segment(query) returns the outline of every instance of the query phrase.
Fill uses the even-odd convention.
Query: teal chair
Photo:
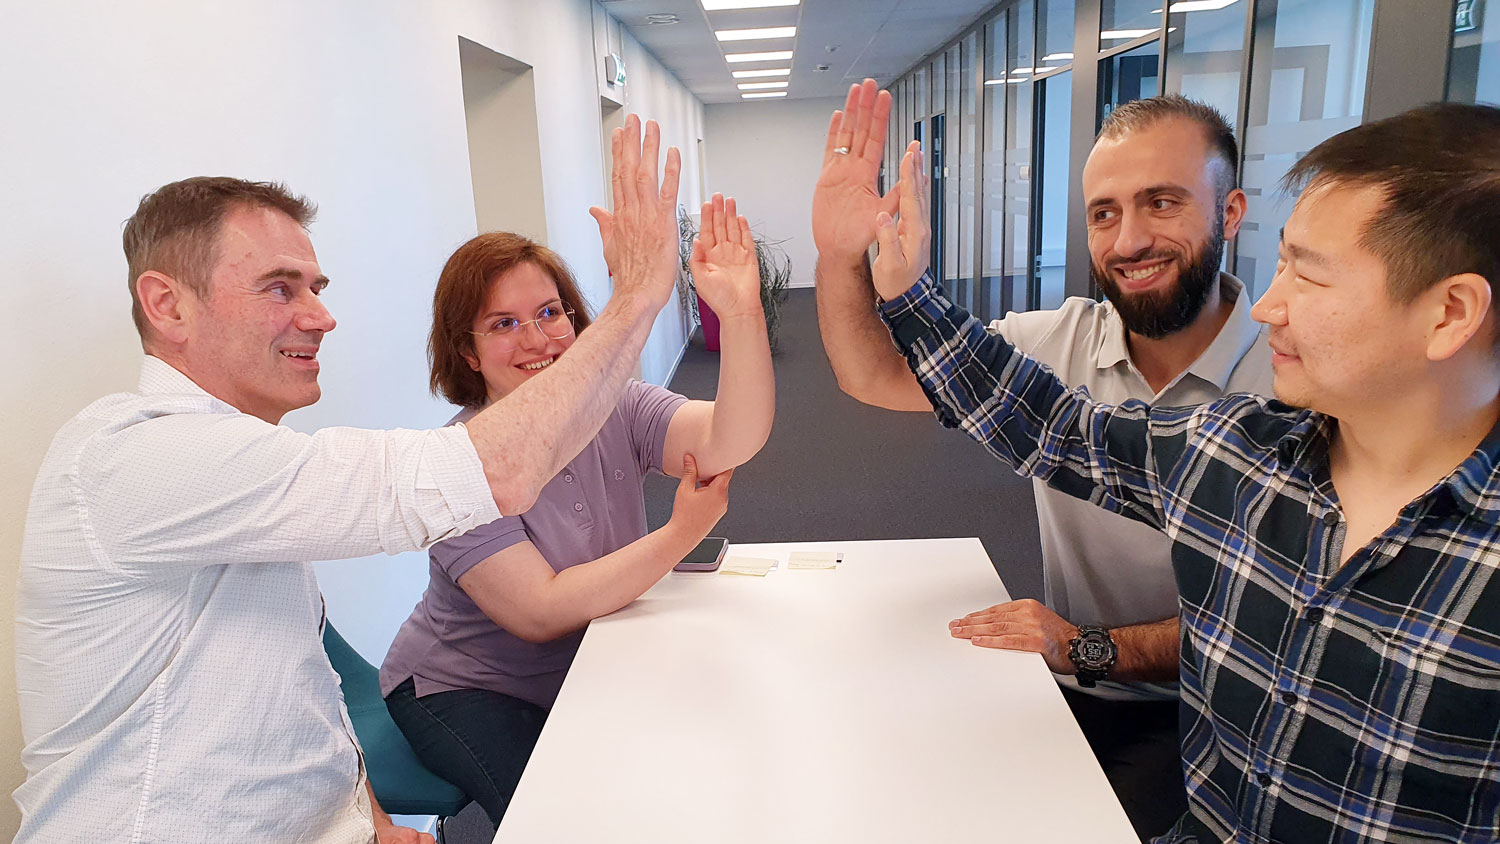
[[[381,808],[392,814],[437,816],[436,837],[438,844],[444,844],[444,826],[447,819],[457,815],[471,800],[457,787],[435,775],[423,766],[390,716],[380,691],[378,670],[357,653],[328,622],[324,624],[323,643],[330,661],[340,678],[345,704],[358,740],[364,752],[368,777]]]

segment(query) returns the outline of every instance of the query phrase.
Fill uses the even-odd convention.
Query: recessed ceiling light
[[[1172,13],[1183,13],[1197,11],[1207,11],[1223,9],[1233,4],[1238,0],[1181,0],[1171,4],[1169,8]]]
[[[783,97],[787,96],[787,91],[780,91],[776,92],[748,93],[741,94],[742,99],[768,98]]]
[[[799,5],[800,0],[700,0],[705,11],[793,6]]]
[[[646,16],[647,25],[669,25],[679,23],[680,19],[674,14],[651,14]]]
[[[1071,61],[1074,57],[1073,53],[1069,52],[1058,52],[1043,57],[1041,61]]]
[[[796,33],[796,26],[724,30],[718,30],[714,33],[719,41],[736,41],[794,37]]]
[[[736,87],[740,90],[755,90],[766,89],[785,88],[789,86],[789,81],[779,81],[775,82],[765,82],[739,83]]]
[[[1151,29],[1136,29],[1114,30],[1101,31],[1100,35],[1101,39],[1110,40],[1123,40],[1139,38],[1159,32],[1159,28],[1153,28]]]
[[[733,71],[732,76],[737,79],[752,78],[759,78],[789,76],[790,69],[786,68],[780,69],[771,69],[749,70]]]
[[[1028,67],[1018,67],[1010,70],[1010,73],[1014,75],[1021,75],[1036,73],[1036,68]]]
[[[787,50],[785,51],[778,51],[743,53],[727,54],[725,58],[728,63],[737,63],[763,61],[778,61],[792,59],[793,51]]]

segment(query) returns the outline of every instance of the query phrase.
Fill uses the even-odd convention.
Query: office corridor
[[[958,432],[941,427],[930,413],[899,413],[863,405],[839,391],[818,335],[814,290],[797,288],[783,307],[779,347],[774,359],[777,383],[777,417],[768,443],[756,458],[736,471],[731,487],[729,512],[714,532],[736,542],[979,536],[1013,597],[1041,597],[1039,538],[1031,486]],[[701,335],[695,335],[669,387],[692,398],[712,399],[717,386],[718,354],[704,350]],[[646,484],[647,519],[653,529],[669,519],[676,481],[655,475]]]

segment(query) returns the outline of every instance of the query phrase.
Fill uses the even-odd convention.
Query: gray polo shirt
[[[1096,401],[1115,405],[1133,398],[1164,407],[1204,404],[1227,393],[1244,392],[1272,395],[1273,377],[1268,343],[1249,313],[1252,304],[1237,277],[1221,272],[1221,295],[1234,301],[1233,312],[1213,342],[1187,370],[1157,394],[1130,361],[1124,326],[1112,304],[1071,297],[1057,310],[1014,313],[988,327],[1028,355],[1049,366],[1068,386],[1085,387]],[[1033,482],[1040,525],[1046,605],[1074,624],[1117,627],[1156,621],[1178,615],[1178,601],[1167,536],[1144,525]],[[1177,684],[1104,682],[1085,692],[1116,700],[1176,699]],[[1078,689],[1073,676],[1056,675],[1059,684]]]
[[[584,635],[582,629],[545,643],[528,643],[491,621],[457,582],[463,575],[498,552],[529,540],[555,571],[596,560],[645,536],[647,527],[642,485],[647,472],[661,472],[665,440],[671,419],[687,398],[663,388],[633,380],[595,438],[542,489],[534,505],[520,516],[506,516],[455,538],[436,543],[430,550],[430,582],[426,592],[396,636],[379,673],[384,696],[410,677],[418,697],[458,689],[488,689],[550,708]],[[473,414],[463,413],[454,422]]]

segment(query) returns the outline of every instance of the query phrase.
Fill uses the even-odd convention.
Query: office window
[[[1041,98],[1040,155],[1036,173],[1039,180],[1040,208],[1035,266],[1038,308],[1053,309],[1061,306],[1065,297],[1065,263],[1067,232],[1069,221],[1069,190],[1072,180],[1079,177],[1071,171],[1070,163],[1072,71],[1065,71],[1038,81],[1033,87],[1035,95]]]
[[[1101,0],[1101,48],[1106,48],[1125,42],[1118,40],[1103,38],[1104,33],[1118,33],[1122,31],[1147,31],[1160,28],[1162,16],[1162,4],[1166,0]]]
[[[928,65],[924,64],[917,69],[912,79],[913,96],[913,110],[911,117],[913,123],[925,117],[931,113],[930,102],[930,74]]]
[[[1482,0],[1457,0],[1454,29],[1450,59],[1447,95],[1449,101],[1500,105],[1500,19],[1485,20],[1487,11],[1491,19],[1500,14],[1500,5]]]
[[[1038,52],[1041,57],[1039,64],[1051,64],[1055,66],[1071,59],[1074,45],[1074,0],[1040,0],[1037,7],[1038,33]]]
[[[960,44],[960,70],[958,75],[959,133],[957,146],[959,169],[958,182],[962,189],[959,200],[958,225],[959,232],[958,271],[961,278],[972,280],[976,278],[975,266],[976,210],[978,192],[976,182],[980,152],[978,141],[978,96],[979,80],[975,78],[978,67],[979,32],[975,31],[966,36]],[[977,312],[980,304],[976,295],[975,308]]]
[[[1101,123],[1114,108],[1134,100],[1152,97],[1160,93],[1159,76],[1160,40],[1153,40],[1134,49],[1099,60],[1099,119]]]
[[[1181,94],[1214,106],[1237,128],[1240,97],[1247,0],[1234,0],[1221,7],[1171,13],[1167,38],[1166,91]]]
[[[1024,0],[1009,9],[1007,56],[1010,69],[1006,79],[1006,147],[1005,160],[1004,235],[1005,251],[1003,271],[1009,294],[1008,309],[1020,311],[1029,309],[1027,287],[1032,274],[1029,266],[1031,203],[1033,85],[1028,78],[1035,68],[1034,51],[1035,15],[1034,3]]]
[[[944,258],[943,265],[946,279],[962,280],[958,257],[959,245],[963,237],[963,229],[959,219],[961,197],[964,187],[961,164],[966,150],[960,145],[961,119],[960,87],[961,44],[954,44],[943,57],[943,100],[945,156],[942,176],[944,187],[943,197],[945,206],[943,238]],[[964,288],[960,297],[966,307],[973,307],[962,294],[968,292]]]
[[[1280,229],[1290,213],[1294,197],[1282,196],[1278,183],[1293,162],[1322,140],[1359,124],[1362,119],[1374,0],[1280,0],[1257,8],[1241,183],[1249,197],[1248,213],[1238,241],[1235,270],[1256,297],[1266,290],[1274,274]]]
[[[1006,299],[1004,238],[1007,226],[1004,204],[1008,179],[1006,163],[1008,128],[1006,98],[1012,86],[1007,83],[1008,12],[1002,12],[986,24],[983,77],[984,123],[983,158],[981,276],[979,303],[979,317],[986,322],[1002,316],[1011,303]]]
[[[931,95],[929,112],[934,114],[946,112],[947,102],[947,77],[948,57],[946,53],[940,53],[930,62],[931,72],[930,82],[931,86]]]

